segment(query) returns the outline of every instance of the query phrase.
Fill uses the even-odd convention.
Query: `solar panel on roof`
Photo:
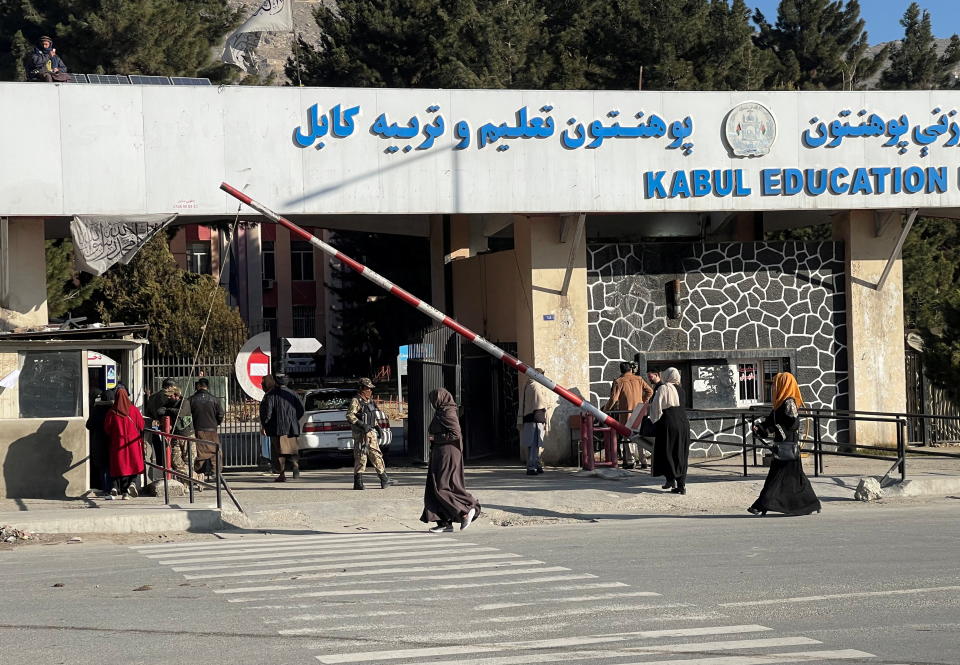
[[[69,76],[70,77],[68,82],[73,83],[88,83],[88,79],[86,74],[78,73],[70,73]]]
[[[175,85],[212,85],[212,84],[209,78],[183,77],[171,77],[171,82]]]
[[[150,85],[171,85],[170,77],[162,76],[131,75],[130,75],[129,77],[131,84]]]
[[[101,84],[130,84],[130,80],[127,76],[107,74],[88,74],[87,77],[90,83]]]

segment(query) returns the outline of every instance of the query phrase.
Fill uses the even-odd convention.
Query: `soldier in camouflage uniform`
[[[359,383],[357,395],[351,400],[346,417],[352,428],[354,461],[354,490],[364,490],[363,477],[368,458],[379,476],[382,489],[386,489],[388,485],[393,484],[386,473],[382,454],[379,445],[379,435],[378,408],[372,396],[374,385],[370,379],[362,378]]]
[[[157,429],[162,429],[164,417],[170,417],[171,433],[180,436],[194,437],[194,433],[189,401],[183,399],[182,392],[173,379],[168,378],[163,381],[162,389],[149,397],[145,405],[144,416],[155,421]],[[192,441],[186,441],[179,439],[170,439],[171,457],[171,468],[178,473],[195,478],[200,476],[189,468],[188,459],[196,459],[196,444]],[[161,456],[158,463],[163,464],[164,460]],[[161,477],[158,471],[155,479]],[[158,446],[162,452],[162,443]],[[178,478],[182,483],[186,479]],[[149,461],[155,461],[152,456]]]

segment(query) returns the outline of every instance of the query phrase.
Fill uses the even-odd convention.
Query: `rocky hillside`
[[[901,42],[896,41],[881,43],[868,49],[868,54],[873,55],[879,52],[882,48],[888,44],[893,45],[897,45]],[[886,67],[888,63],[884,63],[876,75],[867,81],[867,88],[874,88],[879,79],[881,73]],[[949,39],[936,39],[938,54],[942,54],[949,42]],[[960,76],[960,65],[954,69],[954,76]]]
[[[287,83],[284,67],[289,56],[294,38],[292,33],[262,33],[260,46],[256,49],[259,71],[262,76],[274,75],[272,82],[279,85]],[[294,21],[294,28],[297,34],[309,43],[317,43],[319,39],[319,29],[313,17],[313,9],[317,6],[323,4],[323,0],[298,0],[293,3]],[[244,17],[249,17],[263,0],[229,0],[232,5],[245,7]]]

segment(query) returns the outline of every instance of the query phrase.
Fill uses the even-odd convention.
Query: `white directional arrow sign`
[[[287,349],[287,353],[301,353],[305,354],[314,353],[320,349],[323,345],[315,338],[284,338],[284,341],[289,344],[289,348]]]

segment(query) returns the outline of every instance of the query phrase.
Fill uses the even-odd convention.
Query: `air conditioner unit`
[[[265,292],[274,288],[275,280],[271,279],[263,279],[262,282],[262,287]]]

